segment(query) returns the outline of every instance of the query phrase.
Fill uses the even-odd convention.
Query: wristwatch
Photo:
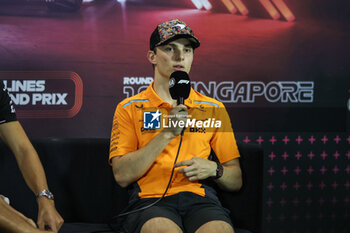
[[[44,196],[49,199],[52,200],[54,200],[54,196],[49,190],[43,189],[45,190],[40,191],[37,195],[36,197],[38,198],[42,196]]]
[[[223,173],[223,167],[220,162],[216,161],[217,165],[216,174],[216,176],[212,178],[216,179],[220,179],[218,178],[222,177]]]

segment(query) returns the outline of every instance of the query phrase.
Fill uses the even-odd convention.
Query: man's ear
[[[151,50],[150,49],[147,53],[147,58],[151,64],[156,65],[156,55],[155,51]]]

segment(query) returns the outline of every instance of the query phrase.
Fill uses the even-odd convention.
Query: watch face
[[[220,178],[223,174],[223,169],[224,168],[220,167],[219,172],[219,173]]]
[[[53,199],[53,194],[50,192],[48,191],[45,193],[46,195],[49,199]]]
[[[49,199],[53,200],[54,198],[53,194],[49,191],[48,190],[44,190],[40,192],[37,196],[38,197],[44,196],[48,198]]]
[[[220,165],[218,173],[218,175],[220,178],[223,174],[223,167]]]

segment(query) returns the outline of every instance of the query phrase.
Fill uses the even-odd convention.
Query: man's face
[[[193,60],[193,49],[188,39],[184,38],[182,38],[172,41],[165,45],[159,46],[156,48],[155,61],[154,66],[155,64],[155,72],[160,74],[161,76],[169,78],[171,74],[175,71],[184,71],[188,73],[190,72],[191,67]]]

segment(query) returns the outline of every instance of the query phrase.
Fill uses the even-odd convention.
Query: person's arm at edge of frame
[[[19,121],[14,121],[0,125],[0,137],[10,148],[14,154],[22,174],[27,184],[36,196],[41,191],[45,189],[48,190],[47,182],[44,170],[36,151],[29,140]],[[37,198],[38,206],[38,224],[39,228],[44,230],[45,225],[49,225],[54,232],[57,232],[63,223],[63,219],[56,210],[54,203],[54,201],[42,196],[42,197]]]
[[[22,214],[10,206],[1,198],[0,199],[0,231],[3,233],[19,233],[17,232],[26,233],[38,233],[49,232],[47,231],[43,231],[38,229],[33,221]]]
[[[181,133],[182,128],[168,128],[163,130],[152,139],[147,145],[143,147],[138,150],[131,152],[121,156],[117,156],[112,158],[112,164],[114,176],[118,184],[122,187],[126,187],[140,178],[147,172],[154,162],[158,156],[164,149],[168,145],[170,141]],[[173,121],[186,119],[185,115],[187,115],[187,107],[183,105],[178,105],[172,109],[170,115],[178,116]]]

